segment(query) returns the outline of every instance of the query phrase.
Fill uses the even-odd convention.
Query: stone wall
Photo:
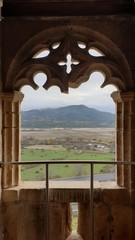
[[[50,236],[50,240],[66,240],[69,236],[69,239],[76,239],[90,240],[90,191],[86,182],[77,183],[76,190],[75,187],[75,183],[58,183],[50,182],[49,199],[49,203],[45,203],[46,195],[43,182],[29,184],[29,183],[23,184],[19,187],[3,190],[2,195],[2,209],[4,230],[3,231],[3,240],[42,240],[47,239],[47,235]],[[125,188],[119,188],[112,183],[102,184],[98,183],[94,190],[94,240],[125,240],[129,239],[131,240],[135,239],[135,230],[133,224],[135,216],[135,208],[131,200],[131,195]],[[71,232],[72,215],[70,205],[71,202],[78,202],[78,225],[77,230],[79,235],[72,235]],[[49,220],[47,224],[47,214],[49,211]],[[49,233],[47,233],[47,226],[50,228]]]

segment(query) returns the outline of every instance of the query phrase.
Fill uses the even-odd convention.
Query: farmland
[[[22,161],[32,161],[32,165],[22,167],[21,171],[22,173],[22,180],[34,181],[35,180],[45,180],[45,170],[43,165],[34,165],[34,161],[53,160],[102,160],[114,160],[114,143],[115,133],[114,129],[89,129],[82,129],[48,129],[42,130],[36,129],[22,129],[22,150],[21,157]],[[50,179],[67,178],[75,176],[89,175],[89,166],[86,164],[79,164],[75,165],[67,164],[62,164],[60,165],[52,165],[49,169],[49,173]],[[96,173],[111,172],[115,170],[108,166],[103,165],[98,165],[94,168],[94,172]]]

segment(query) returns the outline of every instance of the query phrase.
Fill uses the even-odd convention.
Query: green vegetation
[[[34,161],[36,161],[41,160],[39,161],[48,160],[99,160],[113,160],[114,158],[114,154],[108,153],[109,154],[101,153],[103,154],[86,152],[78,151],[80,152],[74,151],[49,150],[39,149],[23,149],[22,152],[22,161],[32,161],[33,163],[32,165],[24,166],[23,166],[21,170],[22,172],[22,180],[28,181],[32,181],[37,180],[37,181],[46,179],[45,178],[45,169],[44,165],[38,164],[40,165],[34,165]],[[76,176],[89,175],[89,165],[87,164],[76,164],[78,165],[70,164],[62,164],[58,165],[54,164],[49,167],[49,173],[50,179],[62,178],[66,178]],[[103,165],[96,165],[94,169],[94,173],[99,173],[104,171],[105,165],[101,164]]]
[[[78,220],[78,216],[73,216],[72,221],[72,231],[75,231],[77,227]]]

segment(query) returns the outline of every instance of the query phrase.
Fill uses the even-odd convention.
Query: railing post
[[[46,194],[46,197],[45,195],[46,201],[45,205],[46,211],[46,236],[45,240],[50,240],[50,216],[49,218],[50,214],[50,210],[49,199],[49,166],[47,162],[45,166],[46,166],[46,187],[45,185],[46,191],[45,190]]]
[[[93,193],[94,187],[93,181],[94,179],[94,164],[92,163],[90,163],[90,240],[94,240],[94,191]]]

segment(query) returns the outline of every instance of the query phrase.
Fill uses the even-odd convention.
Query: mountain
[[[56,108],[38,109],[26,111],[22,111],[22,128],[56,128],[54,127],[61,128],[59,127],[68,128],[95,128],[110,127],[114,127],[115,123],[115,114],[100,111],[93,108],[90,108],[84,105],[71,105],[71,106]]]

